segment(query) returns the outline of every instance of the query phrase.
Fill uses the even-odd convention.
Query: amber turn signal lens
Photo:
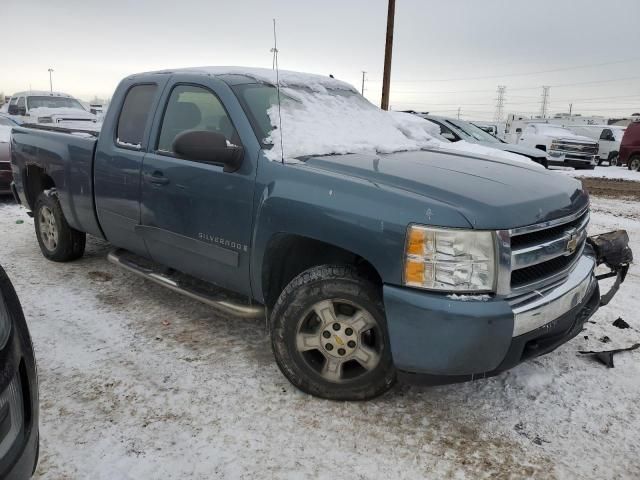
[[[418,261],[407,259],[405,263],[405,283],[411,285],[423,285],[425,278],[425,265],[422,261]]]
[[[426,232],[422,229],[414,228],[410,228],[408,232],[407,254],[412,255],[416,255],[420,256],[424,255],[425,244],[426,236]]]

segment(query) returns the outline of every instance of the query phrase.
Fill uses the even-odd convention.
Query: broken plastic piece
[[[612,325],[616,327],[621,329],[625,329],[630,328],[630,325],[620,317],[614,321]]]
[[[585,354],[592,355],[598,360],[602,363],[609,368],[614,368],[614,363],[613,358],[614,354],[625,351],[631,351],[640,348],[640,343],[636,343],[630,347],[618,349],[607,351],[579,351],[580,354]]]

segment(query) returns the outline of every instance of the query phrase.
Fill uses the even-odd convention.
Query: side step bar
[[[224,313],[248,319],[256,319],[264,317],[265,310],[263,305],[243,302],[243,298],[219,288],[194,279],[194,278],[178,272],[172,273],[162,273],[163,267],[122,249],[115,249],[108,253],[107,260],[111,263],[143,277],[169,289],[211,306]]]

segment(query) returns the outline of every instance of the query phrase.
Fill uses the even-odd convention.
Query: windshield
[[[501,143],[497,138],[478,127],[468,122],[457,120],[452,119],[447,121],[459,129],[463,131],[466,135],[471,137],[478,141],[486,142],[491,143]]]
[[[434,142],[433,126],[430,122],[411,114],[384,111],[375,106],[354,90],[326,88],[318,85],[281,87],[280,92],[281,105],[278,109],[278,91],[273,85],[257,84],[235,85],[233,89],[242,105],[263,148],[268,149],[267,157],[273,160],[284,158],[299,158],[314,155],[321,155],[372,152],[387,153],[406,150],[418,150]]]
[[[27,96],[27,106],[29,110],[37,108],[75,108],[84,110],[81,104],[76,100],[72,98],[51,96]]]

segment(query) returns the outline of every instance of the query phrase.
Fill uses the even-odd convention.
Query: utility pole
[[[573,104],[571,102],[569,105],[569,115],[570,119],[572,115],[572,108]]]
[[[366,75],[367,72],[366,71],[362,71],[362,82],[361,95],[364,96],[365,85]]]
[[[53,92],[52,85],[52,74],[54,70],[51,68],[48,69],[50,80],[50,90],[51,94]]]
[[[393,39],[395,8],[395,0],[389,0],[388,5],[387,30],[386,33],[385,55],[384,66],[383,81],[382,92],[381,107],[384,111],[389,109],[389,98],[390,82],[392,57]]]
[[[506,90],[506,86],[498,86],[497,89],[496,109],[494,117],[494,121],[499,122],[503,121],[504,109],[504,103]]]
[[[549,96],[550,86],[543,86],[542,89],[541,109],[540,112],[541,118],[545,118],[547,117],[549,102]]]
[[[461,111],[461,107],[458,107],[457,114],[457,119],[460,119]]]

